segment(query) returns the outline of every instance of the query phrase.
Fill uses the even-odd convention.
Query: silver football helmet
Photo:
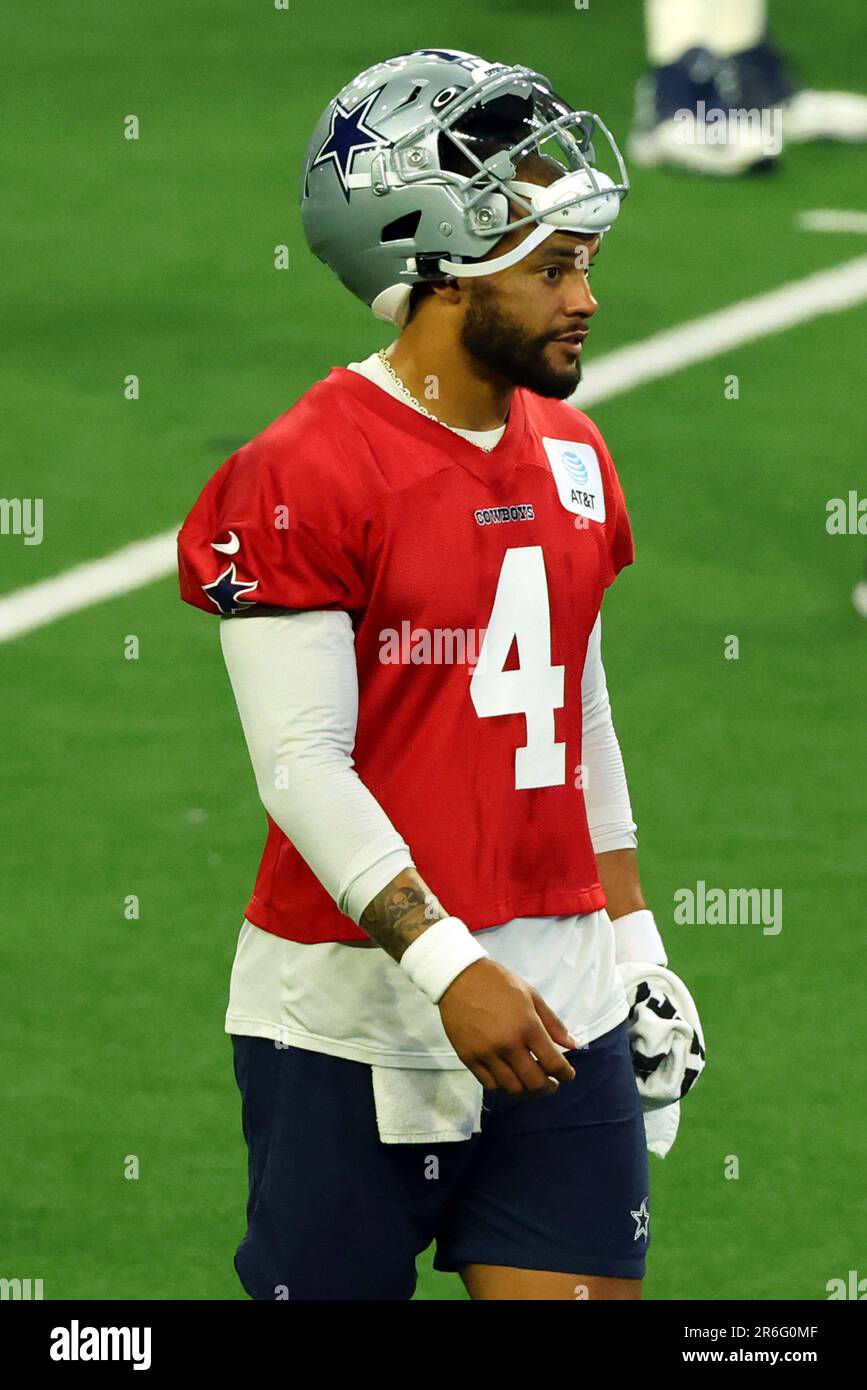
[[[520,260],[556,230],[601,235],[610,228],[630,187],[622,156],[604,123],[593,112],[574,110],[554,93],[547,79],[529,68],[495,63],[455,50],[423,49],[378,63],[360,74],[331,101],[315,127],[307,149],[301,179],[301,217],[309,246],[380,319],[402,326],[406,322],[411,287],[422,281],[490,274]],[[551,157],[564,169],[547,187],[515,178],[520,160],[531,151]],[[505,255],[478,264],[506,232],[531,223],[537,224],[518,246]],[[613,154],[614,177],[597,168],[592,139],[599,131]],[[521,219],[509,221],[510,200],[524,210]]]

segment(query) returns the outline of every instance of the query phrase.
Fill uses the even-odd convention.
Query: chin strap
[[[526,256],[555,231],[557,227],[539,224],[526,238],[510,251],[492,260],[466,264],[455,262],[442,258],[438,261],[438,269],[460,278],[469,278],[486,276],[514,265]]]

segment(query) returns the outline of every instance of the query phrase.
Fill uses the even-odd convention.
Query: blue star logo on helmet
[[[318,166],[331,162],[334,167],[347,202],[351,196],[347,180],[356,154],[373,149],[390,147],[393,143],[366,123],[368,113],[384,88],[380,87],[347,111],[339,101],[335,101],[332,113],[329,134],[310,166],[311,171]]]

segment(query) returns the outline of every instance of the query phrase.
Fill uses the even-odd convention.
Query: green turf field
[[[826,534],[825,501],[865,487],[863,382],[867,313],[863,305],[763,339],[604,402],[590,412],[607,435],[629,502],[639,557],[607,601],[605,662],[639,825],[643,876],[672,960],[697,997],[708,1039],[709,1069],[684,1107],[680,1137],[667,1160],[651,1159],[654,1222],[646,1298],[824,1299],[827,1280],[867,1267],[863,1154],[867,1135],[860,949],[865,918],[865,627],[848,600],[863,563],[864,538]],[[392,336],[307,253],[295,207],[297,172],[309,132],[325,103],[356,72],[379,58],[424,45],[447,45],[540,68],[567,97],[600,112],[624,141],[643,53],[638,0],[595,0],[581,13],[567,0],[405,0],[322,8],[203,0],[130,6],[85,0],[76,7],[25,6],[4,16],[8,116],[0,142],[4,424],[0,495],[45,498],[44,543],[0,535],[0,595],[176,525],[222,458],[286,408],[332,365],[365,356]],[[46,1298],[242,1299],[230,1258],[244,1227],[245,1156],[223,1017],[229,968],[265,827],[218,648],[216,624],[181,604],[168,578],[0,645],[4,716],[1,887],[3,1025],[0,1278],[43,1278]],[[853,148],[792,151],[778,175],[730,184],[641,171],[592,281],[601,303],[589,358],[866,252],[865,236],[808,234],[794,225],[801,209],[864,207],[865,154]],[[778,4],[776,35],[814,85],[866,88],[867,12],[860,0],[833,0],[827,8]],[[783,889],[783,928],[675,925],[674,891],[702,879],[710,886]],[[458,1278],[434,1274],[422,1258],[419,1298],[463,1298]],[[273,270],[273,248],[288,243],[290,271]],[[124,400],[123,378],[140,376],[140,400]],[[139,141],[122,138],[127,115],[140,117]],[[740,399],[724,399],[726,374],[739,375]],[[723,659],[726,636],[740,638],[740,660]],[[140,920],[125,921],[124,900],[140,898]],[[127,636],[140,639],[139,660],[123,659]],[[127,1155],[140,1160],[139,1180],[124,1178]],[[739,1180],[724,1177],[730,1155],[740,1161]]]

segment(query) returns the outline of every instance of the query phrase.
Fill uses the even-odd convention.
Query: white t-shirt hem
[[[282,1044],[376,1066],[419,1069],[460,1070],[464,1065],[453,1050],[430,1049],[423,1052],[387,1050],[330,1038],[307,1031],[296,1030],[266,1019],[252,1018],[227,1012],[224,1029],[227,1034],[263,1038]],[[629,1004],[624,990],[622,999],[589,1025],[564,1019],[564,1023],[583,1044],[588,1044],[611,1030],[628,1017]]]

